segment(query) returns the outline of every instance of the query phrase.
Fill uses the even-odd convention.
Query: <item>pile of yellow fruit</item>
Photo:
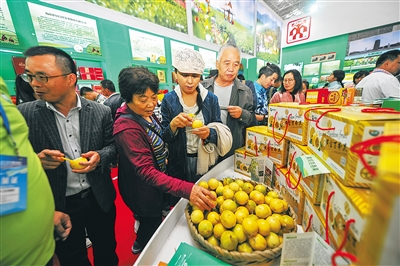
[[[274,191],[268,191],[266,186],[250,181],[238,179],[233,179],[228,177],[220,181],[215,178],[211,178],[208,182],[204,181],[199,182],[199,185],[211,191],[217,198],[217,207],[211,211],[202,211],[197,206],[190,203],[189,212],[191,221],[196,227],[200,235],[212,245],[220,247],[229,251],[238,251],[244,253],[251,253],[254,251],[262,251],[275,248],[282,244],[283,234],[291,232],[295,229],[296,225],[294,219],[288,215],[288,203],[279,197],[278,193]]]

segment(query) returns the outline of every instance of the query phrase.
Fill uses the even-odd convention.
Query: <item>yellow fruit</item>
[[[235,180],[234,182],[238,183],[240,187],[242,187],[244,183],[244,181],[240,179]]]
[[[262,204],[265,202],[265,196],[260,192],[256,190],[253,190],[250,194],[250,199],[252,199],[257,205]]]
[[[248,217],[243,220],[242,224],[244,232],[249,236],[253,236],[257,235],[258,232],[258,228],[257,221],[253,219]]]
[[[283,228],[291,230],[292,229],[296,226],[294,222],[293,218],[287,215],[283,215],[280,220],[281,225]]]
[[[211,212],[207,215],[207,220],[211,222],[213,226],[217,224],[217,222],[218,224],[220,220],[220,216],[217,212],[213,211]]]
[[[213,231],[213,226],[211,222],[207,220],[204,220],[199,223],[198,228],[199,234],[206,238],[210,237],[212,235]]]
[[[228,210],[234,212],[236,211],[237,207],[237,206],[236,202],[230,199],[228,199],[224,200],[224,201],[220,207],[220,213],[221,213],[226,210]]]
[[[88,166],[81,165],[80,162],[88,162],[88,160],[86,158],[80,157],[70,161],[70,166],[72,169],[79,170],[86,168]]]
[[[236,235],[231,231],[225,231],[222,235],[220,241],[220,247],[229,251],[235,251],[238,244],[238,239]]]
[[[268,236],[270,233],[270,228],[269,224],[266,220],[262,219],[258,219],[260,220],[257,220],[258,228],[258,233],[262,235],[263,236]]]
[[[249,216],[247,209],[245,210],[247,211],[241,210],[237,210],[235,213],[237,224],[242,224],[243,220]]]
[[[204,215],[202,211],[200,210],[194,210],[191,214],[191,219],[194,224],[199,224],[200,222],[204,220]]]
[[[223,195],[225,199],[233,199],[234,197],[234,192],[233,190],[229,188],[225,188],[223,192]]]
[[[249,197],[247,193],[243,191],[237,191],[234,196],[236,203],[238,203],[240,205],[246,205],[249,199]]]
[[[248,209],[244,206],[239,206],[236,211],[243,210],[247,215],[248,217],[249,213]]]
[[[280,241],[278,235],[273,232],[271,232],[266,238],[267,246],[272,249],[278,247],[280,245]]]
[[[283,236],[282,235],[278,235],[279,241],[281,245],[283,242]]]
[[[276,213],[282,213],[284,209],[284,205],[282,201],[283,200],[277,199],[273,199],[270,203],[270,207],[273,212]]]
[[[211,236],[207,239],[207,243],[208,241],[211,245],[215,246],[219,246],[220,244],[219,240],[214,236],[213,235]]]
[[[243,229],[243,226],[240,224],[236,224],[232,231],[233,231],[233,233],[237,236],[239,244],[240,243],[242,243],[246,241],[247,239],[247,237]]]
[[[260,204],[255,208],[255,212],[258,218],[264,219],[271,215],[272,213],[270,207],[266,204]]]
[[[253,190],[254,189],[253,185],[249,182],[245,182],[242,187],[242,190],[248,194],[250,194]]]
[[[267,190],[266,187],[260,184],[258,184],[253,188],[258,191],[259,191],[265,196],[267,194]]]
[[[245,206],[248,210],[250,214],[254,213],[255,209],[256,205],[257,206],[255,202],[252,200],[248,200],[247,204]]]
[[[220,239],[220,238],[222,234],[222,233],[226,231],[225,227],[220,223],[219,223],[215,225],[213,229],[214,236],[218,239]]]
[[[205,181],[200,181],[198,184],[199,186],[204,188],[207,189],[208,189],[208,183]]]
[[[226,185],[228,185],[233,182],[233,179],[229,177],[223,179],[223,183],[224,187]]]
[[[229,188],[235,192],[236,192],[240,190],[240,187],[238,183],[234,182],[233,182],[229,184]]]
[[[218,186],[215,191],[218,196],[222,196],[223,195],[224,187],[222,186]]]
[[[196,115],[192,113],[189,113],[188,116],[193,119],[194,117],[195,119]]]
[[[267,242],[265,238],[261,235],[259,234],[254,235],[256,236],[251,237],[250,236],[248,241],[251,247],[255,250],[261,251],[265,250],[267,246]]]
[[[279,198],[279,194],[275,191],[269,191],[267,194],[267,195],[272,197],[275,198]]]
[[[235,226],[236,224],[236,218],[235,214],[232,211],[227,210],[223,211],[220,217],[221,224],[226,228],[229,229]]]
[[[271,203],[272,199],[275,199],[272,197],[267,195],[266,197],[265,195],[265,203],[268,205],[270,205],[270,201]]]
[[[251,214],[247,217],[253,219],[255,221],[257,221],[259,219],[255,214]]]
[[[219,196],[218,198],[217,196],[217,206],[220,207],[223,203],[225,200],[223,196]]]
[[[266,221],[269,223],[271,232],[278,233],[281,229],[281,224],[279,220],[272,216],[270,216],[266,218]]]
[[[284,206],[283,211],[284,212],[286,212],[288,209],[288,204],[285,200],[281,200]]]
[[[195,128],[199,128],[203,126],[203,122],[200,120],[194,120],[192,123],[192,128],[197,129]]]
[[[212,178],[208,180],[208,186],[210,190],[215,190],[217,189],[219,185],[219,181],[216,179],[214,178]]]
[[[193,204],[192,205],[192,209],[193,211],[198,210],[202,211],[197,205]]]
[[[239,245],[238,244],[237,250],[241,253],[252,253],[253,251],[253,250],[249,244],[250,243],[244,242],[246,243],[243,243]]]

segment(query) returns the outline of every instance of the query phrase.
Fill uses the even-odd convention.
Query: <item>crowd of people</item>
[[[277,65],[268,64],[260,69],[256,80],[248,81],[238,75],[241,62],[241,54],[238,47],[229,43],[222,46],[217,54],[216,71],[202,81],[205,64],[200,53],[190,49],[185,49],[175,54],[174,65],[175,89],[166,94],[160,105],[158,98],[159,78],[145,67],[128,67],[121,70],[118,77],[119,93],[111,80],[102,80],[100,94],[87,87],[80,88],[80,95],[76,92],[77,81],[76,66],[70,55],[60,49],[47,46],[34,46],[25,51],[25,72],[16,78],[18,106],[11,105],[4,83],[0,81],[2,97],[0,110],[3,122],[13,119],[1,129],[1,155],[18,162],[22,157],[29,158],[24,166],[27,171],[27,211],[0,216],[2,239],[18,239],[25,234],[31,235],[31,242],[9,245],[0,253],[0,261],[5,264],[52,265],[53,252],[57,255],[61,265],[90,265],[85,242],[87,234],[93,243],[94,261],[95,265],[119,265],[116,251],[115,227],[116,209],[114,202],[116,193],[110,177],[110,167],[118,163],[118,182],[122,198],[140,223],[132,250],[134,254],[141,252],[163,220],[163,211],[173,206],[181,198],[186,198],[203,210],[210,210],[215,207],[216,197],[207,190],[195,184],[200,177],[219,162],[232,155],[235,150],[243,146],[247,127],[266,124],[269,103],[290,102],[305,103],[305,95],[309,85],[297,70],[288,70],[281,77],[281,70]],[[354,74],[354,86],[363,88],[363,98],[370,100],[400,95],[399,82],[394,76],[400,71],[400,50],[393,50],[380,55],[373,73],[361,72]],[[344,71],[335,69],[328,78],[328,89],[336,90],[343,87]],[[73,168],[65,159],[73,159],[83,157],[80,169]],[[23,225],[29,223],[35,225],[35,230]],[[53,231],[60,240],[55,242]],[[18,219],[24,224],[14,223]]]

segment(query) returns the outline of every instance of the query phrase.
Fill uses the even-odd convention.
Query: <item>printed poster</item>
[[[1,0],[0,11],[0,29],[1,39],[0,43],[3,43],[15,45],[19,45],[19,43],[13,23],[9,10],[7,3],[5,0]]]
[[[192,0],[192,15],[193,33],[195,37],[217,44],[222,45],[228,42],[236,44],[241,50],[243,52],[250,55],[254,55],[254,35],[255,0],[237,1],[221,1],[199,0]]]
[[[281,34],[282,24],[279,19],[270,12],[262,3],[258,2],[257,6],[256,39],[256,57],[262,59],[271,63],[279,64],[280,57],[281,43]]]
[[[180,42],[172,41],[171,39],[170,44],[171,48],[172,64],[173,66],[174,64],[174,57],[175,53],[179,52],[184,49],[186,48],[194,50],[194,46],[192,45],[185,44]]]
[[[215,69],[216,67],[216,61],[217,53],[213,51],[208,50],[201,48],[199,48],[199,53],[201,54],[203,59],[205,63],[205,69],[208,70]]]
[[[154,63],[162,64],[166,64],[165,49],[164,42],[164,38],[148,34],[138,31],[129,29],[129,33],[132,52],[132,59],[135,60],[148,61]]]
[[[61,48],[71,48],[79,53],[85,53],[93,55],[102,55],[96,21],[92,19],[72,14],[51,8],[35,4],[28,2],[29,9],[39,45],[46,45]]]

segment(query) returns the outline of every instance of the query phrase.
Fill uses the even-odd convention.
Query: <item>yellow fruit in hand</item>
[[[188,116],[193,119],[194,117],[195,119],[196,115],[192,113],[189,113]]]
[[[200,222],[204,220],[204,215],[202,211],[200,210],[194,210],[191,214],[191,219],[194,224],[199,224]]]
[[[203,122],[200,120],[194,120],[192,123],[192,128],[197,129],[195,128],[199,128],[203,126]]]
[[[87,166],[79,164],[81,162],[87,162],[88,160],[86,158],[80,157],[79,158],[72,160],[69,162],[72,169],[79,170],[86,168]]]
[[[201,181],[197,184],[200,186],[206,189],[208,189],[208,183],[205,181]]]

